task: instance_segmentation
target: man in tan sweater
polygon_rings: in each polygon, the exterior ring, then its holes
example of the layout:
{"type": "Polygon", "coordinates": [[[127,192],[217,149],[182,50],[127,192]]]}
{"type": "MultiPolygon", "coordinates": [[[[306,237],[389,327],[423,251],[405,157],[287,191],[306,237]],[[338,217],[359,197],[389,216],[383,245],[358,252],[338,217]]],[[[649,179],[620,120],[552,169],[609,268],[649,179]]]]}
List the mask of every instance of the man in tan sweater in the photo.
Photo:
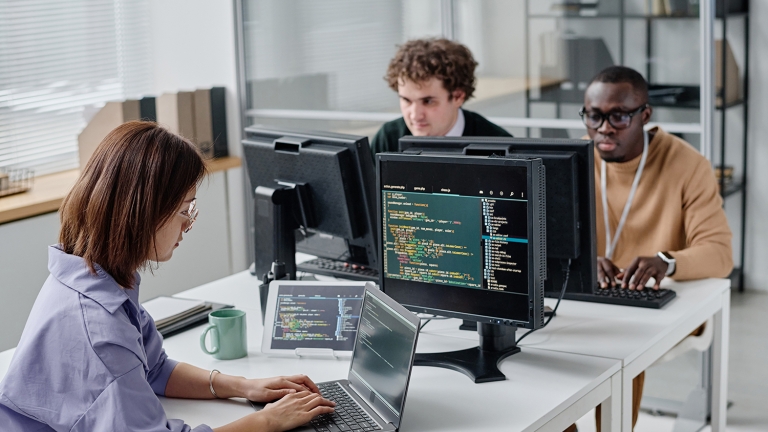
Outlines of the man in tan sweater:
{"type": "Polygon", "coordinates": [[[643,126],[650,120],[652,109],[648,104],[647,84],[640,74],[629,68],[613,66],[598,74],[587,89],[583,113],[589,136],[595,143],[595,157],[596,201],[599,281],[605,286],[621,280],[622,287],[633,289],[644,286],[652,277],[656,280],[654,289],[666,275],[675,280],[685,280],[728,276],[732,268],[731,235],[723,209],[717,182],[710,164],[696,149],[678,137],[669,134],[657,127],[648,131],[647,158],[624,224],[610,258],[606,256],[607,234],[604,219],[601,164],[605,162],[608,223],[613,241],[640,164],[644,146],[643,126]],[[674,259],[674,268],[663,258],[659,252],[674,259]]]}
{"type": "MultiPolygon", "coordinates": [[[[685,141],[656,127],[647,131],[647,142],[643,126],[650,121],[652,109],[648,103],[648,84],[639,73],[626,67],[614,66],[602,71],[594,78],[585,93],[585,102],[581,113],[589,136],[595,143],[595,168],[598,268],[598,281],[603,288],[619,284],[626,289],[642,289],[653,277],[655,290],[664,277],[681,280],[728,276],[732,269],[731,233],[723,210],[717,182],[710,164],[698,151],[685,141]],[[635,177],[639,178],[633,194],[632,190],[635,177]],[[605,213],[603,202],[608,203],[605,213]],[[621,223],[623,213],[626,222],[621,223]]],[[[644,371],[633,382],[633,427],[636,422],[644,381],[644,371]]]]}

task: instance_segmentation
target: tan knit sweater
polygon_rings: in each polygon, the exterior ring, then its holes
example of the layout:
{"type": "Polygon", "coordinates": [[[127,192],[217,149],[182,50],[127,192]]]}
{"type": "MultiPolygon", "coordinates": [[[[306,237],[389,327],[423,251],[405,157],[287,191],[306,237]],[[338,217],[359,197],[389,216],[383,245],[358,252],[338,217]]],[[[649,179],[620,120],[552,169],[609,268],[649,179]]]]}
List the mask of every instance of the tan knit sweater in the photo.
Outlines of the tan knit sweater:
{"type": "MultiPolygon", "coordinates": [[[[654,256],[660,251],[668,251],[676,260],[675,280],[684,280],[728,276],[733,267],[730,230],[723,210],[717,182],[709,162],[691,145],[677,137],[655,127],[655,134],[650,142],[647,160],[626,222],[617,244],[612,261],[620,268],[626,268],[636,256],[654,256]]],[[[641,158],[640,155],[631,161],[620,163],[606,163],[609,220],[612,236],[615,232],[641,158]]],[[[606,242],[601,193],[601,158],[595,149],[596,208],[598,256],[605,256],[606,242]]]]}

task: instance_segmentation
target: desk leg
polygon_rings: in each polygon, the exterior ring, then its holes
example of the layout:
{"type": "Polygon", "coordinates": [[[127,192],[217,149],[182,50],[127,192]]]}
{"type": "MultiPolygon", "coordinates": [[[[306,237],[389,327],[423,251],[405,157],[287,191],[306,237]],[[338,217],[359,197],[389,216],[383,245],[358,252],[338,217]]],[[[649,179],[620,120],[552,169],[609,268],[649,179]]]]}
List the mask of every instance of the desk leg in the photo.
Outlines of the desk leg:
{"type": "Polygon", "coordinates": [[[626,369],[622,369],[622,374],[621,378],[622,382],[621,391],[621,413],[620,417],[621,421],[621,432],[632,432],[632,410],[633,388],[633,381],[634,377],[627,373],[626,369]]]}
{"type": "Polygon", "coordinates": [[[712,387],[711,410],[711,422],[712,432],[725,432],[726,422],[728,378],[729,331],[730,309],[730,289],[722,294],[722,307],[714,316],[714,336],[712,348],[712,387]]]}
{"type": "Polygon", "coordinates": [[[618,432],[621,427],[621,412],[622,390],[622,372],[620,371],[611,377],[611,393],[610,397],[604,400],[601,405],[601,417],[599,420],[601,423],[601,432],[618,432]]]}

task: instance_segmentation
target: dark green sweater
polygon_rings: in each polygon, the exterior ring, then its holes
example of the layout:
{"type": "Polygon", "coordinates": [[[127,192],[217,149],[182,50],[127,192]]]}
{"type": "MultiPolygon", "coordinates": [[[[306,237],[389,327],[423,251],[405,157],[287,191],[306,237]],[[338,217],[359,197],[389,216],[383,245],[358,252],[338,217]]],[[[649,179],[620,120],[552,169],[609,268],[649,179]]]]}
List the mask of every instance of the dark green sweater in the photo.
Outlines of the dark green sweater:
{"type": "MultiPolygon", "coordinates": [[[[385,123],[374,136],[371,142],[371,150],[373,155],[384,152],[398,152],[398,141],[401,137],[413,135],[407,127],[404,119],[401,117],[398,119],[385,123]]],[[[511,137],[512,135],[502,128],[489,121],[479,114],[463,109],[465,121],[464,131],[461,136],[479,136],[502,137],[511,137]]]]}

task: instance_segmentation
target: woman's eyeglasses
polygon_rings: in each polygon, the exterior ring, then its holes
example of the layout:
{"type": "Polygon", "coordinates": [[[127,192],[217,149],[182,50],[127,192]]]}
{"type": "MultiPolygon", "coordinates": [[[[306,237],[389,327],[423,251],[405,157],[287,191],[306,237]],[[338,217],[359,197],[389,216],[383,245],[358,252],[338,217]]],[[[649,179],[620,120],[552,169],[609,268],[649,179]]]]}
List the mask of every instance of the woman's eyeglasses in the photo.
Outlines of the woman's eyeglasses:
{"type": "Polygon", "coordinates": [[[630,126],[632,118],[650,106],[646,103],[636,109],[627,112],[621,111],[613,111],[604,114],[598,111],[586,111],[586,107],[582,107],[579,113],[586,127],[592,129],[599,129],[607,119],[609,124],[616,129],[624,129],[630,126]]]}
{"type": "Polygon", "coordinates": [[[179,215],[188,218],[188,225],[183,232],[188,233],[191,229],[198,215],[199,210],[196,206],[196,199],[194,199],[190,202],[189,209],[179,212],[179,215]]]}

